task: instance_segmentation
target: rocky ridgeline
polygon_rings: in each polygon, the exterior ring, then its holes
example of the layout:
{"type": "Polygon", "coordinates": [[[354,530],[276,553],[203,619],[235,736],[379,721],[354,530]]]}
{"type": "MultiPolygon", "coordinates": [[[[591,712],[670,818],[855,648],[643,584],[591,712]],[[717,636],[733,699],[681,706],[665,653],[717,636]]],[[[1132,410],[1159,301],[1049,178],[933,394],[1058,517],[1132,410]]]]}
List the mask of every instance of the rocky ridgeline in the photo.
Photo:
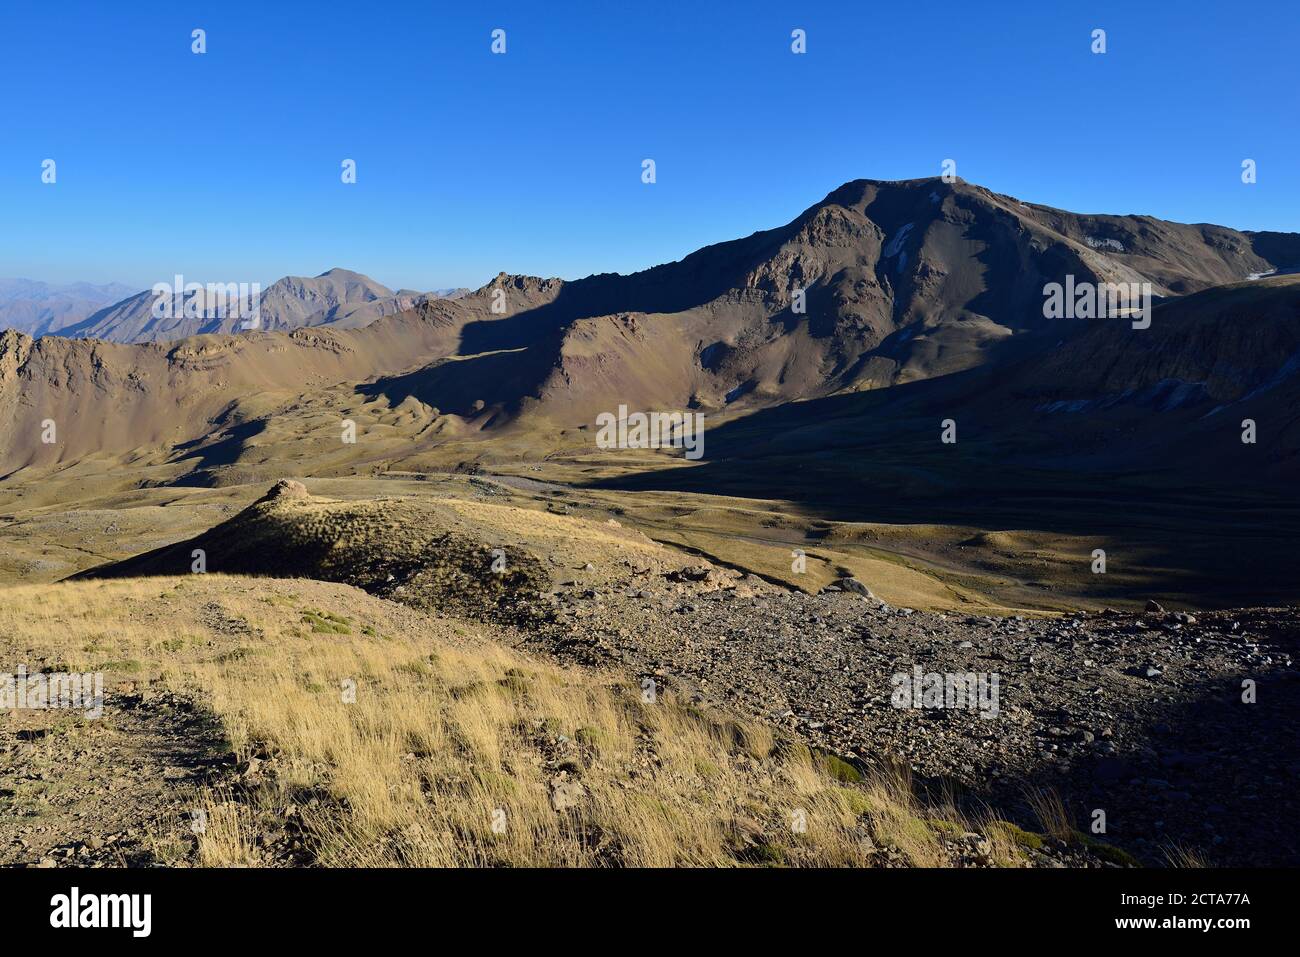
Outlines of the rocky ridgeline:
{"type": "Polygon", "coordinates": [[[206,571],[285,577],[303,577],[354,585],[368,592],[425,611],[446,611],[506,622],[531,618],[531,609],[520,605],[519,597],[550,583],[549,571],[525,548],[512,548],[508,556],[481,535],[456,527],[454,517],[435,503],[414,499],[345,502],[313,498],[301,482],[282,479],[248,508],[197,537],[122,561],[90,569],[74,577],[114,577],[192,572],[195,554],[202,554],[206,571]]]}

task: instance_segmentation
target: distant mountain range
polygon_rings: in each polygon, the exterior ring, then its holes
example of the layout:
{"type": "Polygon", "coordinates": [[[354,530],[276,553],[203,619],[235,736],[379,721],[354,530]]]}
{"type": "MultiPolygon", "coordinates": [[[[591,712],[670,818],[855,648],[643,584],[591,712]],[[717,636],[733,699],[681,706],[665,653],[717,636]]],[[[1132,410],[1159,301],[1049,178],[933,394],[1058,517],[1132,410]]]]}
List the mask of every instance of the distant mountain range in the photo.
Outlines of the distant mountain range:
{"type": "Polygon", "coordinates": [[[9,328],[35,336],[61,334],[64,329],[79,322],[105,305],[120,300],[133,292],[130,287],[117,283],[98,285],[87,283],[55,284],[25,279],[0,279],[0,329],[9,328]]]}
{"type": "MultiPolygon", "coordinates": [[[[136,292],[118,283],[100,286],[81,283],[60,286],[20,279],[0,281],[0,329],[8,328],[37,337],[51,335],[126,343],[169,341],[200,334],[241,332],[241,318],[212,314],[187,318],[181,297],[174,296],[174,307],[166,318],[154,315],[157,297],[152,290],[136,292]]],[[[425,293],[409,290],[394,291],[361,274],[336,268],[313,278],[285,276],[260,294],[261,329],[285,331],[305,326],[329,325],[344,328],[359,328],[383,316],[414,307],[427,298],[456,298],[469,292],[465,289],[448,289],[425,293]]]]}
{"type": "MultiPolygon", "coordinates": [[[[701,249],[682,260],[629,275],[600,274],[572,282],[502,274],[480,290],[452,299],[387,289],[361,275],[336,269],[313,279],[286,278],[264,292],[261,332],[151,321],[145,295],[122,301],[65,330],[69,336],[156,342],[192,331],[223,334],[159,347],[0,334],[0,403],[14,418],[0,430],[0,471],[150,448],[172,478],[198,470],[210,479],[253,458],[301,460],[308,441],[323,455],[338,455],[339,446],[314,437],[321,421],[374,417],[365,454],[390,466],[489,434],[566,435],[577,443],[599,413],[628,408],[700,410],[714,423],[700,473],[726,483],[709,460],[723,447],[739,457],[872,435],[877,459],[912,434],[897,424],[919,414],[928,449],[941,417],[964,417],[963,436],[1004,443],[997,462],[1049,463],[1074,476],[1091,467],[1156,468],[1178,459],[1239,464],[1241,443],[1229,427],[1247,417],[1269,423],[1269,440],[1251,460],[1250,482],[1300,477],[1300,428],[1287,410],[1300,381],[1300,276],[1300,234],[1255,233],[1134,216],[1079,214],[1028,203],[968,183],[928,180],[849,182],[784,226],[701,249]],[[1151,328],[1139,331],[1126,319],[1049,318],[1043,309],[1046,286],[1066,283],[1148,284],[1155,301],[1151,328]],[[716,427],[746,415],[775,424],[756,438],[739,425],[716,427]],[[41,444],[39,423],[49,417],[60,423],[59,443],[41,444]]],[[[544,440],[481,444],[466,457],[545,454],[544,440]]],[[[900,469],[912,488],[925,488],[921,470],[900,469]]],[[[800,470],[822,460],[810,451],[800,470]]]]}

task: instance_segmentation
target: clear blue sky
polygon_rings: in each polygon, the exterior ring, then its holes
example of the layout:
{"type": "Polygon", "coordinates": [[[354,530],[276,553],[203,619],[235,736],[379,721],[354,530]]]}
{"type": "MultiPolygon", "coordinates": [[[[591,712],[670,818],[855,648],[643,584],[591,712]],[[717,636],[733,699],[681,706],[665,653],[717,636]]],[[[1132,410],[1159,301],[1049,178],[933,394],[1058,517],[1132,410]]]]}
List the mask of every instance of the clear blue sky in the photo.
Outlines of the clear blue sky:
{"type": "Polygon", "coordinates": [[[1300,230],[1300,15],[1294,2],[946,2],[670,2],[627,3],[247,2],[3,0],[0,20],[0,276],[124,282],[143,287],[179,272],[200,281],[262,281],[344,265],[395,287],[479,286],[499,271],[571,278],[602,271],[630,271],[679,257],[701,246],[783,223],[848,179],[934,176],[951,156],[963,178],[1022,198],[1082,211],[1132,213],[1258,229],[1300,230]],[[490,31],[507,29],[507,55],[490,54],[490,31]],[[791,54],[790,31],[807,29],[808,54],[791,54]],[[358,184],[339,182],[344,157],[358,161],[358,184]],[[1243,158],[1259,162],[1256,186],[1239,181],[1243,158]],[[1107,30],[1108,53],[1090,53],[1090,31],[1107,30]],[[189,52],[195,27],[207,29],[207,54],[189,52]],[[640,183],[642,159],[657,161],[658,183],[640,183]],[[57,185],[39,182],[44,158],[57,161],[57,185]]]}

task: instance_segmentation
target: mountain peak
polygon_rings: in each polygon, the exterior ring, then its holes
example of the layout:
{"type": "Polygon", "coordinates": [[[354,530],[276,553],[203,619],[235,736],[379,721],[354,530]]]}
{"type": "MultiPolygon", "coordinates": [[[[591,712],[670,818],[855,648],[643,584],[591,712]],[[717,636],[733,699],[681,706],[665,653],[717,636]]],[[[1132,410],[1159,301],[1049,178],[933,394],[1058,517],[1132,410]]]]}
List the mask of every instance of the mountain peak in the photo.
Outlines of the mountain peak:
{"type": "Polygon", "coordinates": [[[313,278],[358,278],[370,282],[375,282],[369,277],[352,270],[340,267],[333,267],[313,278]]]}

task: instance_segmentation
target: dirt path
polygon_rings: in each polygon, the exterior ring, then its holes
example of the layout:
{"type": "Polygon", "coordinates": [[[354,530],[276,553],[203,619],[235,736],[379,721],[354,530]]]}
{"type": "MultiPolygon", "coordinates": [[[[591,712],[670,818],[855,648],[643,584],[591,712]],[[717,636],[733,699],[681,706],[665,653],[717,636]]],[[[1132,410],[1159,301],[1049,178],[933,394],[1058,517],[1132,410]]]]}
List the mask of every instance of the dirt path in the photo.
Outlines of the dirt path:
{"type": "Polygon", "coordinates": [[[78,711],[28,709],[6,715],[0,738],[0,866],[52,867],[56,866],[103,867],[190,863],[196,844],[191,831],[199,787],[222,776],[229,768],[228,750],[219,726],[186,698],[166,691],[138,690],[128,681],[106,692],[102,717],[88,718],[78,711]]]}

